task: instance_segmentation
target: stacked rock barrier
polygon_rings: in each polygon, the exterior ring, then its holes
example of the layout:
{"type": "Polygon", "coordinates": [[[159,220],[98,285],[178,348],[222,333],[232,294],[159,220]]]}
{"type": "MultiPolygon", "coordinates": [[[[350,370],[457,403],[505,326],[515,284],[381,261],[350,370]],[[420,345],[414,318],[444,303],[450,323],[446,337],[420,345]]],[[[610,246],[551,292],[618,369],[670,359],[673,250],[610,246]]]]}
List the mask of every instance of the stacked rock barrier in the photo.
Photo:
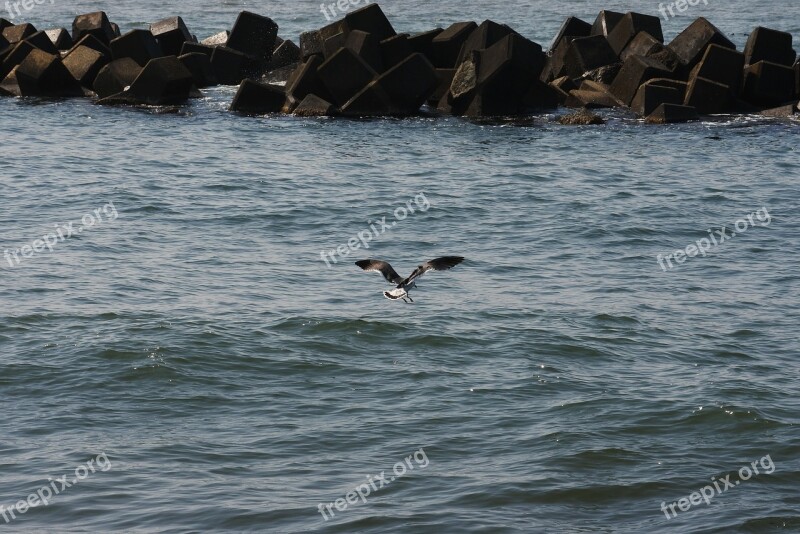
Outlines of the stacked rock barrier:
{"type": "Polygon", "coordinates": [[[800,67],[790,33],[762,27],[753,29],[742,52],[711,22],[699,17],[669,43],[665,43],[659,17],[601,10],[593,24],[571,16],[564,22],[547,51],[508,26],[488,20],[480,23],[465,21],[415,34],[397,33],[378,4],[369,4],[322,28],[302,33],[297,43],[278,36],[279,26],[269,17],[245,11],[239,14],[232,28],[198,41],[180,16],[151,23],[148,30],[134,29],[123,34],[103,11],[76,16],[71,32],[64,28],[40,31],[31,24],[13,24],[0,18],[0,95],[23,97],[90,97],[101,105],[174,105],[202,95],[201,89],[217,85],[239,85],[230,111],[248,114],[286,113],[302,116],[400,117],[431,113],[471,117],[518,116],[564,107],[581,109],[625,108],[651,123],[683,122],[714,114],[753,113],[783,117],[796,115],[800,98],[800,67]]]}

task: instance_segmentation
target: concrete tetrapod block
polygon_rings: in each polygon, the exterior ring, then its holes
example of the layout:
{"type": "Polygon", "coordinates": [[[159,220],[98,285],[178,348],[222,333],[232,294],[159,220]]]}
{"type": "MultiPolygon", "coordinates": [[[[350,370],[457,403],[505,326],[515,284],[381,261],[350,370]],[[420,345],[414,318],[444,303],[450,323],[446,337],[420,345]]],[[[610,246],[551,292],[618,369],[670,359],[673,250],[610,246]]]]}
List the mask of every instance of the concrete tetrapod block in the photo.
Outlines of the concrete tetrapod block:
{"type": "Polygon", "coordinates": [[[438,78],[437,87],[428,99],[428,103],[433,106],[436,106],[441,99],[447,94],[448,94],[456,71],[455,69],[436,69],[437,80],[438,78]]]}
{"type": "Polygon", "coordinates": [[[571,108],[614,108],[619,106],[619,102],[614,97],[608,93],[590,90],[578,90],[570,91],[564,105],[571,108]]]}
{"type": "Polygon", "coordinates": [[[122,92],[125,88],[131,85],[141,72],[142,68],[137,62],[130,58],[123,58],[112,61],[103,67],[95,78],[93,89],[100,99],[115,95],[122,92]]]}
{"type": "Polygon", "coordinates": [[[786,105],[761,111],[760,114],[764,116],[782,118],[791,117],[800,113],[799,102],[793,102],[786,105]]]}
{"type": "Polygon", "coordinates": [[[562,92],[564,102],[568,95],[552,86],[537,79],[533,83],[522,97],[522,105],[521,112],[528,113],[544,109],[553,109],[558,107],[562,102],[562,92]]]}
{"type": "Polygon", "coordinates": [[[169,55],[176,56],[180,54],[184,43],[194,41],[193,36],[180,16],[175,16],[150,24],[150,32],[156,40],[164,55],[169,55]]]}
{"type": "Polygon", "coordinates": [[[640,87],[630,106],[632,110],[640,116],[646,117],[653,113],[658,106],[664,103],[682,105],[684,101],[684,94],[676,88],[654,84],[651,80],[640,87]]]}
{"type": "Polygon", "coordinates": [[[191,53],[179,56],[178,59],[191,73],[196,87],[201,88],[217,85],[216,75],[211,64],[210,58],[206,55],[201,53],[191,53]]]}
{"type": "Polygon", "coordinates": [[[210,46],[226,46],[231,32],[227,31],[220,32],[200,41],[200,44],[210,46]]]}
{"type": "Polygon", "coordinates": [[[299,37],[299,45],[301,52],[301,60],[305,61],[313,55],[324,55],[324,42],[329,38],[340,33],[346,33],[343,20],[333,23],[321,29],[302,32],[299,37]]]}
{"type": "Polygon", "coordinates": [[[323,50],[324,58],[328,59],[334,55],[337,52],[344,47],[346,40],[346,32],[341,32],[325,39],[323,46],[323,50]]]}
{"type": "Polygon", "coordinates": [[[14,66],[8,75],[3,78],[0,82],[0,96],[22,96],[17,80],[16,73],[17,66],[14,66]]]}
{"type": "Polygon", "coordinates": [[[688,78],[690,70],[686,70],[682,65],[677,55],[666,45],[662,50],[653,52],[652,52],[646,56],[660,63],[673,73],[673,77],[686,81],[688,78]]]}
{"type": "Polygon", "coordinates": [[[180,104],[189,99],[196,90],[191,72],[180,62],[176,56],[167,56],[151,60],[142,70],[127,90],[116,95],[99,100],[98,104],[136,104],[157,105],[180,104]]]}
{"type": "Polygon", "coordinates": [[[117,36],[105,12],[99,11],[91,13],[79,15],[74,19],[72,27],[72,36],[73,42],[77,42],[86,35],[92,35],[105,45],[108,46],[111,40],[117,36]]]}
{"type": "Polygon", "coordinates": [[[465,112],[468,116],[490,116],[515,115],[523,112],[525,105],[522,100],[533,84],[538,80],[544,65],[545,56],[540,45],[515,33],[508,35],[489,48],[480,52],[480,59],[478,67],[478,90],[465,112]]]}
{"type": "Polygon", "coordinates": [[[246,11],[242,11],[238,16],[227,42],[227,47],[240,52],[258,61],[267,62],[271,59],[276,47],[276,42],[278,31],[278,25],[270,18],[246,11]]]}
{"type": "Polygon", "coordinates": [[[556,49],[551,51],[546,58],[545,66],[540,79],[545,82],[549,82],[561,77],[567,75],[566,62],[571,43],[576,38],[567,36],[561,40],[556,49]]]}
{"type": "Polygon", "coordinates": [[[603,10],[598,15],[592,26],[589,36],[600,35],[606,37],[609,35],[624,16],[624,14],[618,12],[603,10]]]}
{"type": "Polygon", "coordinates": [[[518,95],[524,93],[531,83],[540,76],[545,62],[545,56],[540,45],[517,34],[513,33],[506,36],[493,45],[481,52],[480,73],[480,82],[484,83],[490,80],[495,80],[500,76],[504,76],[503,82],[510,94],[518,95]]]}
{"type": "Polygon", "coordinates": [[[230,111],[254,114],[276,113],[281,111],[286,99],[284,89],[278,86],[258,82],[254,80],[244,80],[241,84],[236,94],[230,107],[230,111]]]}
{"type": "Polygon", "coordinates": [[[351,50],[360,57],[376,72],[383,72],[383,65],[381,53],[380,44],[372,34],[359,30],[352,30],[347,36],[344,43],[344,47],[351,50]]]}
{"type": "Polygon", "coordinates": [[[681,97],[681,103],[684,99],[688,88],[688,83],[679,80],[675,80],[670,78],[654,78],[644,83],[649,84],[665,87],[670,87],[678,90],[681,97]]]}
{"type": "Polygon", "coordinates": [[[238,85],[252,73],[252,59],[240,52],[226,47],[219,46],[214,48],[211,58],[212,67],[219,83],[223,85],[238,85]]]}
{"type": "Polygon", "coordinates": [[[334,35],[341,33],[347,34],[350,31],[347,26],[344,19],[332,22],[316,31],[319,33],[320,38],[323,42],[327,39],[334,35]]]}
{"type": "Polygon", "coordinates": [[[318,74],[336,104],[343,107],[346,103],[369,83],[376,78],[377,74],[365,61],[351,50],[346,48],[342,48],[318,67],[318,74]]]}
{"type": "MultiPolygon", "coordinates": [[[[16,78],[16,66],[14,66],[8,74],[0,79],[0,96],[20,96],[19,89],[16,78]]],[[[1,21],[6,19],[0,19],[1,21]]]]}
{"type": "Polygon", "coordinates": [[[693,69],[689,78],[700,77],[729,86],[736,97],[739,94],[743,78],[743,70],[745,62],[745,57],[743,53],[727,48],[712,44],[707,47],[702,60],[693,69]]]}
{"type": "Polygon", "coordinates": [[[13,46],[13,47],[6,55],[0,68],[0,80],[4,78],[11,73],[11,71],[23,61],[31,51],[35,50],[35,47],[29,43],[23,41],[13,46]]]}
{"type": "Polygon", "coordinates": [[[515,32],[507,26],[498,24],[490,20],[487,20],[473,30],[461,48],[457,62],[459,65],[469,52],[487,49],[508,35],[515,32]]]}
{"type": "Polygon", "coordinates": [[[110,46],[113,59],[120,59],[125,57],[129,57],[135,60],[139,65],[144,66],[151,60],[166,55],[162,50],[156,39],[149,30],[136,29],[128,32],[122,36],[116,38],[111,41],[110,46]]]}
{"type": "Polygon", "coordinates": [[[714,44],[735,50],[736,46],[718,29],[705,18],[700,17],[696,20],[670,42],[668,46],[677,56],[682,66],[687,70],[691,70],[702,58],[708,45],[714,44]]]}
{"type": "Polygon", "coordinates": [[[581,78],[574,80],[576,84],[584,80],[590,80],[602,83],[610,86],[619,73],[622,67],[623,63],[615,63],[613,64],[604,66],[585,73],[581,78]]]}
{"type": "Polygon", "coordinates": [[[12,45],[24,40],[37,32],[36,28],[32,25],[27,23],[5,27],[2,31],[2,37],[12,45]]]}
{"type": "Polygon", "coordinates": [[[213,53],[217,46],[208,45],[204,44],[188,42],[184,42],[181,51],[180,55],[183,55],[191,53],[201,53],[208,56],[210,60],[211,56],[212,58],[213,53]]]}
{"type": "Polygon", "coordinates": [[[580,90],[586,90],[598,92],[608,93],[613,97],[609,90],[609,86],[605,84],[591,80],[586,79],[581,81],[581,85],[577,88],[580,90]]]}
{"type": "Polygon", "coordinates": [[[795,63],[793,67],[795,74],[795,95],[800,97],[800,58],[795,63]]]}
{"type": "Polygon", "coordinates": [[[300,47],[295,44],[291,39],[286,39],[277,47],[272,55],[272,58],[267,65],[267,70],[273,70],[300,62],[300,47]]]}
{"type": "Polygon", "coordinates": [[[312,117],[331,116],[335,114],[336,110],[335,106],[329,102],[313,94],[308,94],[303,100],[295,109],[293,113],[294,115],[304,117],[312,117]]]}
{"type": "Polygon", "coordinates": [[[72,39],[68,31],[65,28],[46,30],[47,36],[56,48],[61,51],[69,50],[72,47],[73,43],[72,39]]]}
{"type": "Polygon", "coordinates": [[[313,55],[324,55],[324,41],[318,31],[308,31],[300,34],[299,43],[301,54],[301,58],[304,62],[313,55]]]}
{"type": "Polygon", "coordinates": [[[437,35],[431,42],[431,46],[433,57],[432,63],[438,68],[458,68],[457,64],[462,46],[472,33],[477,27],[476,22],[460,22],[452,25],[437,35]]]}
{"type": "Polygon", "coordinates": [[[384,40],[379,43],[383,70],[387,70],[395,66],[403,61],[415,52],[409,42],[409,36],[406,34],[399,34],[384,40]]]}
{"type": "Polygon", "coordinates": [[[344,24],[348,33],[357,30],[372,34],[378,42],[394,36],[396,32],[378,4],[372,2],[371,4],[351,12],[344,16],[344,24]]]}
{"type": "Polygon", "coordinates": [[[60,51],[55,46],[47,35],[45,31],[39,31],[25,38],[25,41],[37,48],[51,54],[58,55],[60,51]]]}
{"type": "Polygon", "coordinates": [[[84,92],[64,65],[60,57],[34,48],[14,70],[19,91],[18,96],[41,96],[50,97],[83,96],[84,92]]]}
{"type": "Polygon", "coordinates": [[[439,79],[436,70],[427,58],[423,54],[415,53],[399,64],[382,74],[376,81],[388,96],[390,100],[393,114],[406,115],[413,115],[418,113],[421,107],[434,92],[439,84],[439,79]]]}
{"type": "Polygon", "coordinates": [[[700,118],[694,107],[679,105],[665,103],[658,106],[654,112],[646,118],[646,123],[657,124],[680,123],[700,120],[700,118]]]}
{"type": "Polygon", "coordinates": [[[128,92],[140,102],[152,105],[174,104],[181,103],[190,98],[202,96],[197,90],[192,74],[175,55],[152,59],[143,69],[131,85],[128,92]]]}
{"type": "Polygon", "coordinates": [[[565,60],[566,74],[575,79],[580,78],[584,73],[600,67],[616,63],[619,59],[608,43],[605,37],[601,36],[592,36],[574,39],[570,45],[565,60]]]}
{"type": "Polygon", "coordinates": [[[689,82],[684,102],[685,105],[694,107],[700,114],[713,114],[722,113],[729,110],[733,104],[734,100],[734,96],[730,87],[701,77],[695,77],[689,82]]]}
{"type": "Polygon", "coordinates": [[[568,76],[563,76],[550,82],[550,85],[557,88],[567,94],[573,90],[578,89],[578,87],[572,79],[568,76]]]}
{"type": "Polygon", "coordinates": [[[745,68],[743,96],[746,101],[759,106],[773,107],[786,103],[794,98],[796,85],[794,68],[766,61],[760,61],[745,68]]]}
{"type": "Polygon", "coordinates": [[[432,30],[414,34],[408,37],[408,42],[413,52],[421,53],[427,57],[432,64],[435,64],[433,46],[433,40],[444,31],[442,28],[437,28],[432,30]]]}
{"type": "Polygon", "coordinates": [[[98,39],[92,35],[86,35],[76,42],[70,50],[77,48],[80,46],[85,46],[91,48],[104,55],[110,58],[112,57],[112,53],[109,47],[104,44],[98,39]]]}
{"type": "Polygon", "coordinates": [[[561,89],[556,85],[555,86],[555,81],[548,84],[553,90],[557,101],[557,106],[564,106],[565,103],[569,95],[568,94],[569,91],[565,91],[561,89]]]}
{"type": "MultiPolygon", "coordinates": [[[[576,17],[568,17],[563,23],[551,44],[550,49],[552,51],[559,45],[564,38],[569,37],[575,38],[582,37],[587,37],[591,35],[592,25],[576,17]]],[[[485,46],[481,48],[488,48],[485,46]]]]}
{"type": "Polygon", "coordinates": [[[291,105],[295,106],[300,104],[309,94],[314,94],[327,101],[333,102],[333,98],[330,94],[318,73],[318,69],[322,65],[323,61],[321,57],[317,55],[313,55],[303,64],[296,69],[286,84],[286,90],[287,102],[291,105]]]}
{"type": "Polygon", "coordinates": [[[660,21],[658,17],[632,12],[625,13],[625,15],[614,28],[607,38],[609,43],[615,54],[620,55],[625,48],[636,35],[642,31],[646,32],[660,42],[663,42],[663,34],[660,21]]]}
{"type": "MultiPolygon", "coordinates": [[[[439,101],[431,104],[438,112],[445,114],[454,114],[452,109],[451,100],[451,94],[448,90],[442,97],[439,101]]],[[[463,110],[461,110],[461,114],[463,114],[463,110]]]]}
{"type": "Polygon", "coordinates": [[[352,117],[363,117],[386,116],[395,114],[390,97],[383,88],[377,81],[372,81],[341,107],[341,115],[352,117]]]}
{"type": "Polygon", "coordinates": [[[632,56],[624,63],[622,68],[612,84],[609,91],[624,104],[629,106],[640,86],[647,81],[653,78],[665,77],[667,78],[671,77],[673,73],[667,69],[664,65],[659,62],[647,57],[637,56],[632,56]]]}
{"type": "Polygon", "coordinates": [[[782,65],[791,67],[795,62],[797,54],[792,47],[792,35],[787,32],[779,31],[762,27],[757,27],[749,36],[746,44],[744,53],[746,65],[750,65],[763,60],[782,65]]]}
{"type": "Polygon", "coordinates": [[[297,69],[301,65],[300,61],[286,66],[271,70],[262,76],[259,81],[266,83],[285,86],[289,81],[297,69]]]}
{"type": "Polygon", "coordinates": [[[292,40],[284,40],[276,48],[271,59],[265,68],[267,71],[271,71],[297,63],[300,61],[300,49],[292,40]]]}
{"type": "Polygon", "coordinates": [[[654,37],[645,31],[640,31],[627,45],[620,54],[620,58],[622,62],[634,55],[650,57],[663,51],[668,50],[663,43],[659,41],[654,37]]]}
{"type": "Polygon", "coordinates": [[[84,46],[79,46],[71,50],[63,59],[63,63],[74,79],[80,83],[85,88],[92,89],[96,78],[101,69],[111,61],[109,57],[102,54],[91,48],[84,46]]]}

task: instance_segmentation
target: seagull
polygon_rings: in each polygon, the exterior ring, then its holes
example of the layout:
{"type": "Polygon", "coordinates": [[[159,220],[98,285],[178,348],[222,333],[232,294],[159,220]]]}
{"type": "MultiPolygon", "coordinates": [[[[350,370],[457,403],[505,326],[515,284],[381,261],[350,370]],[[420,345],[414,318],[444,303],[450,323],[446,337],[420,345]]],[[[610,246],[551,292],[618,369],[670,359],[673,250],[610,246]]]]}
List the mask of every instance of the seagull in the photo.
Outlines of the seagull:
{"type": "Polygon", "coordinates": [[[408,278],[404,279],[394,270],[390,264],[384,261],[368,259],[355,262],[356,265],[365,271],[379,271],[389,283],[396,285],[396,288],[390,291],[385,291],[384,295],[387,299],[394,300],[402,299],[405,303],[414,302],[409,293],[410,290],[416,288],[416,280],[429,270],[438,271],[449,270],[463,261],[464,257],[454,256],[447,256],[431,260],[418,266],[408,278]]]}

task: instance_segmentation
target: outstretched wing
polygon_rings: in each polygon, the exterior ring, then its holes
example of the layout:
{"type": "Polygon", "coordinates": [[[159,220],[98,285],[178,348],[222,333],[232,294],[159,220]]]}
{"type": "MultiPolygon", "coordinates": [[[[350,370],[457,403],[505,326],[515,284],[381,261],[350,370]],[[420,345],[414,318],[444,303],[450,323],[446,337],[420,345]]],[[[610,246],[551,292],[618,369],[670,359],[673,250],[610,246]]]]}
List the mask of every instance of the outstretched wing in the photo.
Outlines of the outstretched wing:
{"type": "Polygon", "coordinates": [[[361,260],[354,263],[365,271],[379,271],[388,282],[396,285],[401,283],[402,279],[398,273],[392,268],[390,264],[384,261],[367,259],[369,260],[361,260]]]}
{"type": "Polygon", "coordinates": [[[464,259],[463,257],[453,256],[446,256],[429,261],[419,266],[415,270],[407,279],[402,281],[401,284],[405,285],[413,282],[424,274],[429,270],[438,271],[448,270],[461,263],[464,259]]]}

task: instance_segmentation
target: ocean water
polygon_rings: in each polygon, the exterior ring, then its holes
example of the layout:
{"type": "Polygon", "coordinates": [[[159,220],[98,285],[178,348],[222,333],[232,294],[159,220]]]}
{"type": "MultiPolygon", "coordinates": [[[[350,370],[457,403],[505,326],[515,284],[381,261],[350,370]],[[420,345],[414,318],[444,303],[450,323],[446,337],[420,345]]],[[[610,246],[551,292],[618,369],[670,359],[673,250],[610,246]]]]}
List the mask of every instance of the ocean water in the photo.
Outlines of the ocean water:
{"type": "MultiPolygon", "coordinates": [[[[726,115],[692,125],[648,126],[621,112],[610,112],[605,127],[561,127],[548,114],[525,120],[472,121],[450,118],[369,121],[236,116],[226,111],[236,88],[220,87],[185,107],[144,110],[101,108],[85,100],[0,99],[0,252],[35,246],[41,251],[0,261],[0,532],[244,532],[487,533],[800,532],[800,388],[798,342],[800,271],[798,122],[726,115]],[[386,259],[405,275],[423,260],[457,254],[467,259],[450,272],[426,274],[409,304],[384,300],[381,276],[360,271],[352,262],[368,257],[386,259]],[[17,503],[33,494],[36,506],[22,513],[17,503]],[[370,247],[348,252],[360,233],[370,247]],[[694,243],[704,253],[675,257],[694,243]]],[[[56,2],[37,5],[24,17],[40,27],[68,26],[75,14],[103,8],[125,30],[178,13],[200,38],[229,27],[243,8],[272,16],[286,39],[326,23],[316,2],[56,2]]],[[[382,5],[399,31],[419,31],[461,20],[493,18],[547,46],[566,15],[592,20],[601,8],[657,14],[657,2],[394,1],[382,5]]],[[[696,16],[708,17],[740,45],[756,24],[800,33],[796,3],[710,0],[663,24],[668,40],[696,16]]]]}

